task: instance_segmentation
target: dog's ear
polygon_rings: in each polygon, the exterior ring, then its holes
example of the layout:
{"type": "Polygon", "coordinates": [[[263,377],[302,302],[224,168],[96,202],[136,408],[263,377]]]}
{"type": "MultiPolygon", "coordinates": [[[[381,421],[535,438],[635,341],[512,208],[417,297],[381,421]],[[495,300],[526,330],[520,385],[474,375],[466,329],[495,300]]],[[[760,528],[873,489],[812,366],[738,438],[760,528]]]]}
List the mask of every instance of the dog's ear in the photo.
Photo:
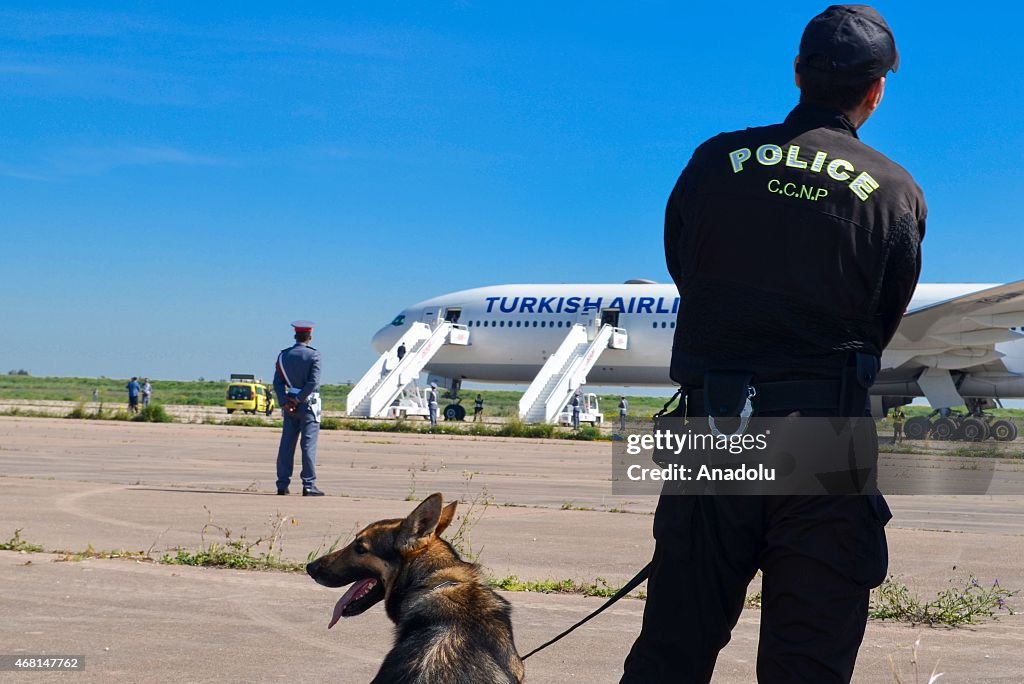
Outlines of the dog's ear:
{"type": "Polygon", "coordinates": [[[436,528],[435,534],[439,536],[444,532],[453,520],[458,503],[458,500],[452,502],[443,508],[440,515],[439,521],[436,528]]]}
{"type": "Polygon", "coordinates": [[[421,502],[403,521],[399,530],[398,539],[398,546],[410,550],[416,546],[418,541],[434,534],[440,520],[442,511],[442,494],[434,493],[421,502]]]}

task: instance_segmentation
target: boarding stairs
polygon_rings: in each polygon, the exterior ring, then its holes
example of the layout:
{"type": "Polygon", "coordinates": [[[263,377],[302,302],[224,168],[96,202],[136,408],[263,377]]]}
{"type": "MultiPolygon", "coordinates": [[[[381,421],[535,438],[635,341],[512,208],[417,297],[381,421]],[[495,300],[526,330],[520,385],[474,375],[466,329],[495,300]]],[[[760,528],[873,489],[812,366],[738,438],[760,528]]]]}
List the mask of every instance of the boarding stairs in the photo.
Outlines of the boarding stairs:
{"type": "Polygon", "coordinates": [[[519,405],[519,419],[529,423],[552,423],[571,399],[575,391],[586,382],[585,378],[607,348],[626,349],[628,341],[625,329],[606,324],[599,327],[591,340],[587,326],[578,324],[572,327],[560,346],[548,359],[521,399],[519,405]]]}
{"type": "Polygon", "coordinates": [[[415,381],[423,369],[445,344],[467,345],[469,341],[468,329],[464,326],[441,320],[436,326],[432,327],[425,323],[415,321],[401,338],[377,360],[348,394],[346,405],[346,415],[356,417],[381,417],[409,384],[415,381]],[[404,343],[407,353],[398,361],[397,350],[404,343]]]}

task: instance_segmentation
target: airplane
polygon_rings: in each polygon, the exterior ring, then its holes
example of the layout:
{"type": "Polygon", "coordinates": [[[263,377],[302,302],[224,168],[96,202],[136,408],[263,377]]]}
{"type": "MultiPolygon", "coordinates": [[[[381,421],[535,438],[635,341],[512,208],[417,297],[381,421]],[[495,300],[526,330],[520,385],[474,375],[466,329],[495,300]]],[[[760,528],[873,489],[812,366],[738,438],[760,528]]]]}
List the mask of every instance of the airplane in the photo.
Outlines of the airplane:
{"type": "MultiPolygon", "coordinates": [[[[669,375],[669,359],[679,302],[675,285],[637,279],[620,284],[537,284],[503,285],[464,290],[435,297],[406,308],[373,336],[372,345],[379,354],[386,354],[416,321],[435,326],[444,320],[468,332],[468,345],[441,345],[422,368],[439,384],[457,391],[463,380],[509,384],[532,383],[573,327],[609,325],[628,334],[626,347],[604,349],[584,380],[593,385],[674,387],[669,375]]],[[[872,391],[872,411],[878,415],[923,395],[935,409],[966,405],[970,415],[960,418],[945,411],[936,422],[952,432],[962,432],[962,421],[972,416],[991,423],[983,412],[1005,398],[1024,398],[1024,280],[1003,284],[919,284],[895,336],[882,355],[881,371],[872,391]]]]}

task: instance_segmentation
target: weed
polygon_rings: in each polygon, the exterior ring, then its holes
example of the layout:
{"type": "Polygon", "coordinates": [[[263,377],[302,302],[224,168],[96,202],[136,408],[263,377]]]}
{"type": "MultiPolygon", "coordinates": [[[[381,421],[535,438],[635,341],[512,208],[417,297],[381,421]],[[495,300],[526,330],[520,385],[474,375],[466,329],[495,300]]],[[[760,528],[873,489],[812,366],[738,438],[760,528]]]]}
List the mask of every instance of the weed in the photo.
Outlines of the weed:
{"type": "Polygon", "coordinates": [[[597,578],[593,583],[581,583],[571,579],[555,580],[520,580],[515,574],[499,579],[488,579],[488,585],[493,588],[504,591],[544,593],[580,594],[585,596],[602,597],[611,597],[618,591],[619,587],[610,586],[604,578],[597,578]]]}
{"type": "Polygon", "coordinates": [[[211,567],[223,567],[239,569],[276,570],[295,572],[304,571],[304,564],[283,560],[281,554],[281,544],[285,523],[298,524],[293,518],[278,514],[271,518],[269,534],[250,541],[244,531],[236,538],[229,529],[212,522],[212,513],[204,506],[208,514],[208,520],[201,532],[201,548],[197,551],[191,551],[179,547],[174,554],[165,554],[159,562],[166,564],[172,564],[211,567]],[[221,542],[206,542],[206,533],[211,530],[219,532],[225,539],[221,542]]]}
{"type": "Polygon", "coordinates": [[[138,551],[116,550],[104,551],[95,549],[89,543],[84,551],[76,552],[65,552],[56,560],[59,562],[79,562],[86,559],[123,559],[146,560],[152,560],[148,551],[138,551]]]}
{"type": "MultiPolygon", "coordinates": [[[[308,553],[306,559],[307,564],[315,560],[321,556],[332,553],[342,544],[342,536],[336,537],[329,547],[323,548],[328,535],[324,535],[317,547],[308,553]]],[[[353,539],[358,529],[358,525],[353,527],[346,539],[353,539]]]]}
{"type": "Polygon", "coordinates": [[[410,474],[410,481],[409,490],[405,499],[407,501],[416,501],[416,473],[414,468],[411,467],[407,470],[410,474]]]}
{"type": "Polygon", "coordinates": [[[452,545],[461,556],[472,562],[478,562],[484,548],[474,549],[471,536],[473,529],[485,513],[488,507],[493,504],[493,498],[485,485],[470,499],[469,492],[469,486],[475,474],[470,471],[464,471],[463,475],[466,487],[466,493],[463,498],[463,503],[469,503],[463,509],[458,520],[458,525],[449,540],[452,545]]]}
{"type": "MultiPolygon", "coordinates": [[[[920,677],[918,651],[922,639],[919,636],[912,646],[911,662],[912,670],[912,679],[909,680],[903,680],[901,670],[891,655],[889,656],[890,668],[895,684],[904,684],[905,681],[909,684],[917,684],[922,681],[920,677]]],[[[938,664],[937,661],[927,681],[927,684],[933,684],[945,674],[943,673],[937,673],[938,664]]]]}
{"type": "Polygon", "coordinates": [[[176,421],[173,417],[169,415],[161,404],[151,404],[141,409],[138,414],[133,417],[132,420],[138,422],[172,423],[176,421]]]}
{"type": "Polygon", "coordinates": [[[234,415],[223,424],[234,426],[255,427],[281,427],[280,421],[267,420],[262,417],[254,415],[234,415]]]}
{"type": "Polygon", "coordinates": [[[14,532],[13,536],[6,542],[0,542],[0,550],[5,551],[16,551],[26,553],[35,553],[43,551],[43,547],[26,541],[20,536],[23,528],[17,528],[14,532]]]}
{"type": "Polygon", "coordinates": [[[65,417],[69,419],[84,419],[89,417],[87,412],[85,406],[84,402],[79,402],[65,417]]]}
{"type": "Polygon", "coordinates": [[[987,618],[998,619],[997,611],[1006,611],[1011,615],[1015,613],[1006,600],[1016,595],[1018,591],[1001,588],[997,579],[991,587],[984,586],[972,575],[965,581],[949,580],[951,587],[937,593],[935,600],[925,601],[912,594],[906,585],[890,575],[872,594],[869,616],[873,619],[905,621],[913,625],[920,624],[931,626],[941,625],[952,627],[977,624],[987,618]]]}

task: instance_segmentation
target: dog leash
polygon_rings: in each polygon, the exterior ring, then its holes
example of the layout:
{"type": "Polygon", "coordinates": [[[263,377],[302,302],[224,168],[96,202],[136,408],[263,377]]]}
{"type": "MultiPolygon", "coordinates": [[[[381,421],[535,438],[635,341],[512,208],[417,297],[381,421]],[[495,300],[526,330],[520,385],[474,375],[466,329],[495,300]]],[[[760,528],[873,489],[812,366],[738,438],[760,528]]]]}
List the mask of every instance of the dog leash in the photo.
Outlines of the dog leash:
{"type": "MultiPolygon", "coordinates": [[[[598,615],[625,596],[648,578],[650,571],[650,562],[600,607],[558,635],[521,657],[524,660],[555,643],[598,615]]],[[[653,417],[658,418],[665,414],[673,402],[684,394],[684,389],[680,387],[676,392],[653,417]]]]}
{"type": "Polygon", "coordinates": [[[555,643],[598,615],[625,596],[648,578],[650,567],[650,563],[642,569],[599,608],[584,618],[550,640],[521,657],[524,661],[529,657],[555,643]]]}

